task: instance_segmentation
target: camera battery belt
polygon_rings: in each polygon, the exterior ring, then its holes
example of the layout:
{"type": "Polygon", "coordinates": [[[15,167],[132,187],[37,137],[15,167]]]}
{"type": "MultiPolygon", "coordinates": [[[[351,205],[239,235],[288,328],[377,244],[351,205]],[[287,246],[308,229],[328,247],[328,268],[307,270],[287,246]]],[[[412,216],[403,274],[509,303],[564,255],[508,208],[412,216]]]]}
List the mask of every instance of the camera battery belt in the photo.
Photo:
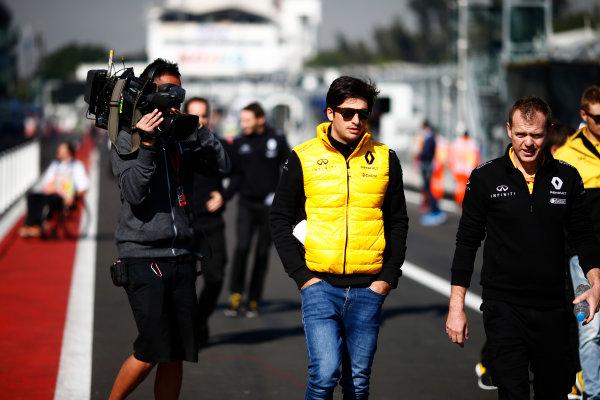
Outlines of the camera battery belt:
{"type": "MultiPolygon", "coordinates": [[[[153,266],[157,263],[171,263],[178,264],[195,263],[196,257],[192,254],[187,254],[178,256],[168,257],[142,258],[129,258],[119,259],[110,266],[110,274],[114,285],[120,287],[129,285],[129,265],[146,262],[153,266]]],[[[163,276],[158,266],[156,266],[156,270],[152,269],[155,273],[160,272],[160,276],[163,276]]]]}
{"type": "Polygon", "coordinates": [[[180,264],[184,263],[195,262],[196,258],[193,254],[186,254],[170,257],[156,257],[134,258],[127,258],[126,261],[130,264],[134,264],[146,262],[155,262],[172,263],[176,263],[180,264]]]}

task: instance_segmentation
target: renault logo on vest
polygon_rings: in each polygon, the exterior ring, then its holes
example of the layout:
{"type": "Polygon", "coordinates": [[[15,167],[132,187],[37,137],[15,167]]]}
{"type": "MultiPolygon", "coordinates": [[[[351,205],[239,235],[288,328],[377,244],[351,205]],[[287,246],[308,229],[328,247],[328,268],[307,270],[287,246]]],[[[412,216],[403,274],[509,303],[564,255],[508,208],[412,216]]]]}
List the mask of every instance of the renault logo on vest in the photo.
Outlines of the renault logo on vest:
{"type": "Polygon", "coordinates": [[[374,161],[374,156],[371,151],[367,151],[365,155],[365,159],[368,165],[371,165],[374,161]]]}

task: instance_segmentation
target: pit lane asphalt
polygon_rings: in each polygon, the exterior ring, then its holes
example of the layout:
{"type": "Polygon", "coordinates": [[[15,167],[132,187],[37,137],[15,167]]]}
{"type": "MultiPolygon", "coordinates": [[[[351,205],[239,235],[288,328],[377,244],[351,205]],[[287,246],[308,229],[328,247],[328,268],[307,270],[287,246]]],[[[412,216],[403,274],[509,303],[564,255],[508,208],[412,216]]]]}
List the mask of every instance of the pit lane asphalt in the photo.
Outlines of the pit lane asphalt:
{"type": "MultiPolygon", "coordinates": [[[[304,387],[307,376],[307,358],[300,311],[300,295],[294,283],[284,272],[277,254],[273,248],[260,317],[252,319],[224,317],[223,312],[228,294],[227,281],[216,310],[210,321],[211,336],[209,346],[200,352],[198,364],[185,363],[181,399],[254,399],[267,400],[304,398],[304,387]]],[[[481,313],[467,309],[470,326],[470,339],[464,349],[452,344],[444,332],[448,298],[405,277],[400,280],[398,288],[389,295],[383,308],[384,322],[381,329],[371,379],[371,399],[395,399],[496,399],[496,391],[483,391],[478,388],[474,371],[484,339],[481,313]]],[[[113,238],[120,203],[117,183],[110,173],[108,155],[104,149],[101,154],[99,213],[94,319],[91,399],[107,399],[122,362],[132,353],[132,343],[136,335],[135,324],[123,289],[114,287],[110,280],[108,267],[116,258],[116,247],[113,238]]],[[[445,279],[449,279],[459,214],[450,213],[447,222],[437,227],[421,227],[418,222],[419,212],[415,205],[409,204],[410,227],[407,248],[407,260],[445,279]]],[[[235,245],[235,197],[226,212],[228,250],[230,255],[235,245]]],[[[130,399],[152,399],[153,373],[131,394],[130,399]]],[[[472,281],[472,291],[480,294],[479,275],[476,271],[472,281]]],[[[341,399],[341,391],[338,386],[334,399],[341,399]]]]}

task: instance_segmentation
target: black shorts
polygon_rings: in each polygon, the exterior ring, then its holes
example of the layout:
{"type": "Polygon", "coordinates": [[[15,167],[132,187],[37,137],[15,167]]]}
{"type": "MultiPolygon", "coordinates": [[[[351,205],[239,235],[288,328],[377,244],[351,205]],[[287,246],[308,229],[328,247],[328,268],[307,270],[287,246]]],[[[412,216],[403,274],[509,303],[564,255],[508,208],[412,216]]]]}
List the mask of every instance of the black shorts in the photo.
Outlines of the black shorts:
{"type": "Polygon", "coordinates": [[[163,259],[128,259],[130,284],[125,287],[138,329],[138,336],[134,343],[134,357],[141,361],[154,363],[181,360],[192,362],[198,362],[197,331],[197,304],[195,283],[197,274],[195,260],[191,257],[186,257],[173,260],[163,259]]]}

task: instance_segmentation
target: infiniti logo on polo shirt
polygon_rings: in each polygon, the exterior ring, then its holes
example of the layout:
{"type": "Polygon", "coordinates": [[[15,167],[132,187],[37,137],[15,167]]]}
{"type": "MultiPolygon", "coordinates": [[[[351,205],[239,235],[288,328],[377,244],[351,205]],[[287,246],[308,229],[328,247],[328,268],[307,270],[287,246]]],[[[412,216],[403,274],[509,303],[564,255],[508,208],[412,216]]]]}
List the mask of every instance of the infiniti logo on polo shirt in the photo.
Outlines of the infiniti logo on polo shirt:
{"type": "Polygon", "coordinates": [[[501,184],[496,187],[496,193],[492,193],[490,194],[490,198],[511,197],[515,196],[515,192],[513,191],[509,191],[509,187],[507,185],[501,184]]]}

